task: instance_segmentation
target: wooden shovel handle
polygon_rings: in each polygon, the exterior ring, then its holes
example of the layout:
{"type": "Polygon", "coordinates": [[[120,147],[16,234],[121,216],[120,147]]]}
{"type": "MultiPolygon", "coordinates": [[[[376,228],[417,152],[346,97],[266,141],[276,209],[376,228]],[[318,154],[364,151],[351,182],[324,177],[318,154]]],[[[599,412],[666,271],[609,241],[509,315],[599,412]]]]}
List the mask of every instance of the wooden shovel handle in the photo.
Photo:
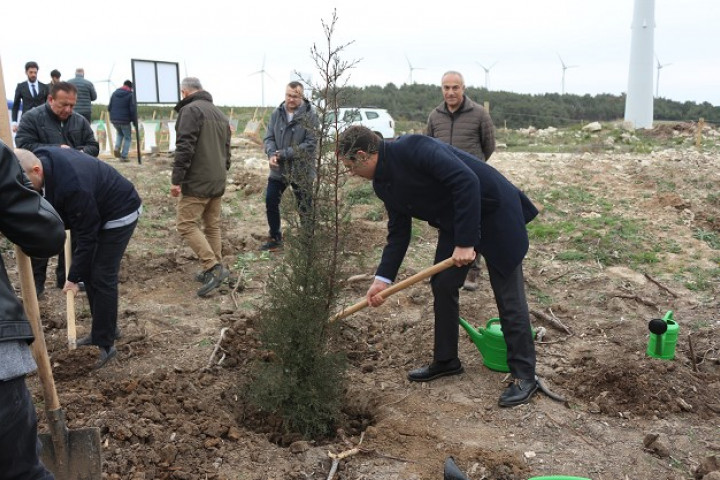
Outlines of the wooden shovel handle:
{"type": "MultiPolygon", "coordinates": [[[[66,294],[66,318],[69,350],[73,350],[77,348],[76,343],[77,339],[75,317],[76,319],[75,308],[75,293],[70,289],[66,294]]],[[[66,239],[64,247],[65,272],[66,278],[69,274],[72,258],[71,234],[70,230],[66,230],[66,239]]]]}
{"type": "Polygon", "coordinates": [[[19,247],[15,245],[15,251],[21,283],[21,290],[25,312],[29,320],[35,339],[32,345],[32,352],[38,367],[37,371],[41,382],[45,404],[46,411],[50,412],[61,409],[54,381],[49,357],[46,346],[44,334],[40,320],[39,308],[35,288],[30,259],[19,247]]]}
{"type": "MultiPolygon", "coordinates": [[[[449,268],[455,264],[452,258],[449,258],[423,270],[402,281],[392,285],[378,294],[384,299],[406,288],[449,268]]],[[[331,318],[332,322],[346,317],[368,306],[367,297],[361,301],[339,312],[331,318]]]]}

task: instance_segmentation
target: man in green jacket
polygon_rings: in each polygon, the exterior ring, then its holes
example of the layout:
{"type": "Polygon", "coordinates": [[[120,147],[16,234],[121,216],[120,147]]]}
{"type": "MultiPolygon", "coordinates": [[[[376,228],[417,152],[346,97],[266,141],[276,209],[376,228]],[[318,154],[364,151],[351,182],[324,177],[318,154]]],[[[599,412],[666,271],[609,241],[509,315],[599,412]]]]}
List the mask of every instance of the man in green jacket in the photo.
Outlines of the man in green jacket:
{"type": "MultiPolygon", "coordinates": [[[[463,75],[456,71],[447,71],[442,78],[442,84],[443,102],[430,113],[427,125],[427,135],[438,139],[473,155],[483,161],[488,161],[495,149],[495,131],[490,115],[482,106],[471,100],[465,95],[465,85],[463,75]]],[[[479,255],[473,264],[463,285],[464,290],[475,291],[478,287],[477,280],[480,271],[479,260],[479,255]]]]}
{"type": "Polygon", "coordinates": [[[227,172],[231,163],[230,147],[231,131],[228,119],[214,104],[210,92],[204,91],[198,78],[188,77],[181,82],[182,100],[174,107],[178,114],[176,125],[176,147],[172,175],[171,196],[180,197],[177,206],[177,231],[201,260],[203,270],[195,278],[204,284],[196,293],[203,298],[229,277],[229,270],[222,265],[220,214],[222,196],[225,190],[227,172]]]}

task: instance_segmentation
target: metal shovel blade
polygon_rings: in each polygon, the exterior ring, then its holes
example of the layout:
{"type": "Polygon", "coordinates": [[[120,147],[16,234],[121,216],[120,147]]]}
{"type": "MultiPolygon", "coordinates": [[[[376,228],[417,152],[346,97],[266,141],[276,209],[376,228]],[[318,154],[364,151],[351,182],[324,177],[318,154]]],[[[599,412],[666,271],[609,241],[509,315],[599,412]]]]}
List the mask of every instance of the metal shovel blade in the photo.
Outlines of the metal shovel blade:
{"type": "Polygon", "coordinates": [[[60,445],[56,449],[56,444],[53,440],[53,435],[49,433],[38,434],[42,444],[41,459],[46,468],[54,473],[56,480],[102,480],[102,457],[100,432],[98,428],[83,428],[70,430],[65,429],[66,435],[64,445],[60,445]],[[64,447],[68,450],[63,452],[64,447]]]}

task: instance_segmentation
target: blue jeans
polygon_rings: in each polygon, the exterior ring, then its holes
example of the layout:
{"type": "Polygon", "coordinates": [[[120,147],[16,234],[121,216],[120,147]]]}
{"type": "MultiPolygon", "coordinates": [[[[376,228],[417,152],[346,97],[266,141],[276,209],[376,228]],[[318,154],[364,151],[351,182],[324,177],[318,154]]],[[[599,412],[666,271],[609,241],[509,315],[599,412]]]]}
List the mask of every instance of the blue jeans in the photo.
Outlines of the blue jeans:
{"type": "Polygon", "coordinates": [[[301,215],[301,219],[309,212],[311,199],[310,193],[305,191],[299,184],[273,178],[269,178],[266,193],[266,212],[269,229],[269,236],[273,239],[278,240],[282,240],[281,227],[280,205],[282,196],[288,185],[292,186],[293,192],[296,198],[297,204],[301,215]]]}
{"type": "Polygon", "coordinates": [[[127,159],[129,151],[132,141],[132,129],[130,124],[124,124],[112,123],[116,131],[116,135],[115,150],[121,150],[121,158],[127,159]]]}
{"type": "Polygon", "coordinates": [[[100,230],[92,261],[90,279],[83,279],[90,306],[92,321],[91,336],[93,344],[103,347],[109,347],[114,344],[118,310],[118,279],[121,261],[137,224],[137,220],[129,225],[117,228],[100,230]]]}
{"type": "Polygon", "coordinates": [[[32,399],[26,386],[24,377],[20,377],[7,381],[0,381],[0,480],[53,480],[54,476],[44,467],[39,458],[41,443],[37,436],[37,421],[35,409],[32,399]]]}

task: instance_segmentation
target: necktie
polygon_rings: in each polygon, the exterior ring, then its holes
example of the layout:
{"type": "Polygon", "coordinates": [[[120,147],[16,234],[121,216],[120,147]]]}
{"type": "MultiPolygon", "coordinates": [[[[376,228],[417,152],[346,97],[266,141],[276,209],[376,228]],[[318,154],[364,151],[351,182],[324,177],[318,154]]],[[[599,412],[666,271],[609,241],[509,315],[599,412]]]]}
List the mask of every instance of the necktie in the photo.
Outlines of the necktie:
{"type": "Polygon", "coordinates": [[[30,85],[31,89],[33,98],[37,96],[37,92],[34,84],[32,84],[30,85]]]}

